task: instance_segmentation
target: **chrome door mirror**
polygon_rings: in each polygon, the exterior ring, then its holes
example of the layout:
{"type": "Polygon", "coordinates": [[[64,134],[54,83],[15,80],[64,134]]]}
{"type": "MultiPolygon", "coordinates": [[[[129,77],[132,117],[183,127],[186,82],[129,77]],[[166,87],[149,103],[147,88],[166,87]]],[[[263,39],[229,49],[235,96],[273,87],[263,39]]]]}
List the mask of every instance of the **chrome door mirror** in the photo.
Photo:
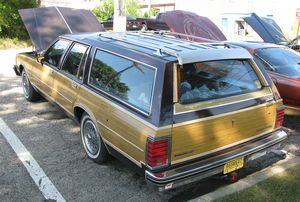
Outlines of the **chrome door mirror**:
{"type": "Polygon", "coordinates": [[[42,64],[44,59],[44,56],[39,55],[36,57],[37,61],[38,62],[42,64]]]}

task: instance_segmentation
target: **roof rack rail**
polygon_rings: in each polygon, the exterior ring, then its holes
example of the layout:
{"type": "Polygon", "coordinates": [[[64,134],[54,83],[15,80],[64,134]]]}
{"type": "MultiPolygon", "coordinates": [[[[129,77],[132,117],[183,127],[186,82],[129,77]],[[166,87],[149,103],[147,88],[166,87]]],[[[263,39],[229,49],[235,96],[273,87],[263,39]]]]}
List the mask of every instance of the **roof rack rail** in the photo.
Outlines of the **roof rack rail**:
{"type": "Polygon", "coordinates": [[[146,33],[150,33],[164,35],[169,35],[173,36],[186,37],[190,39],[194,39],[189,41],[192,41],[199,40],[204,41],[203,43],[207,42],[212,43],[223,43],[223,41],[215,40],[202,37],[186,34],[177,32],[173,32],[162,30],[160,31],[141,31],[139,32],[146,33]]]}
{"type": "Polygon", "coordinates": [[[169,55],[173,56],[177,58],[180,65],[182,64],[191,63],[194,61],[203,61],[217,59],[227,59],[252,58],[248,52],[236,46],[229,45],[221,41],[210,40],[210,42],[204,42],[200,43],[195,41],[190,41],[176,38],[175,35],[180,35],[186,37],[190,37],[195,39],[199,39],[203,40],[204,38],[188,35],[179,33],[164,31],[131,31],[127,32],[111,32],[107,33],[103,32],[98,35],[104,38],[112,39],[145,48],[152,49],[154,54],[160,56],[164,56],[169,55]],[[222,49],[230,49],[227,51],[222,49]]]}
{"type": "MultiPolygon", "coordinates": [[[[146,33],[150,33],[163,35],[167,35],[174,36],[185,37],[189,39],[188,41],[192,42],[196,42],[204,44],[207,43],[206,45],[217,46],[223,45],[224,47],[229,48],[235,48],[239,47],[231,44],[229,44],[224,41],[222,41],[214,40],[202,37],[186,34],[181,33],[177,32],[163,31],[141,31],[139,32],[146,33]],[[204,42],[202,42],[196,41],[196,40],[200,40],[204,42]],[[189,40],[192,39],[194,40],[189,40]]],[[[179,38],[181,39],[183,38],[179,38]]]]}

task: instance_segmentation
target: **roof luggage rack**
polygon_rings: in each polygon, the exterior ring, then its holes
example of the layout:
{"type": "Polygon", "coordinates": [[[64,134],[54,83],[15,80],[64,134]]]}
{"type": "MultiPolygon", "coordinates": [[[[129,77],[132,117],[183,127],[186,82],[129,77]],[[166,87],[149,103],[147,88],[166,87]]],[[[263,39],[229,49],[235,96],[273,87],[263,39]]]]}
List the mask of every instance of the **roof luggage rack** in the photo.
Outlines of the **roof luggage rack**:
{"type": "Polygon", "coordinates": [[[252,58],[249,52],[239,47],[233,45],[229,45],[223,42],[211,40],[195,36],[178,33],[174,32],[164,31],[131,31],[127,32],[108,32],[110,33],[103,32],[98,35],[101,37],[106,38],[114,40],[120,41],[134,45],[152,49],[154,50],[153,54],[162,57],[169,55],[177,57],[179,65],[190,63],[213,60],[232,59],[247,59],[252,58]],[[174,36],[178,36],[191,38],[194,40],[205,40],[210,42],[202,42],[190,41],[177,38],[174,36]]]}

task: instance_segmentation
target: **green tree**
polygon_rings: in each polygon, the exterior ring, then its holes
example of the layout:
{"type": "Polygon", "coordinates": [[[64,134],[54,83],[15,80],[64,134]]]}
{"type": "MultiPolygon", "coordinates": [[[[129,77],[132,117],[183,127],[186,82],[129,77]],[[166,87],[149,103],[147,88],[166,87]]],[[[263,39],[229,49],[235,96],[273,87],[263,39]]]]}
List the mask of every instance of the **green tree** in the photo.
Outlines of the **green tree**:
{"type": "Polygon", "coordinates": [[[113,16],[114,10],[114,0],[106,0],[101,2],[100,6],[97,7],[92,10],[92,11],[98,20],[99,21],[101,22],[112,16],[113,16]]]}
{"type": "Polygon", "coordinates": [[[150,11],[145,12],[143,16],[143,17],[147,18],[154,17],[159,13],[159,9],[155,8],[151,8],[150,11]]]}
{"type": "Polygon", "coordinates": [[[28,35],[24,25],[18,12],[19,9],[30,8],[37,7],[39,3],[38,4],[38,0],[0,0],[0,35],[1,37],[5,37],[23,39],[27,39],[28,35]]]}
{"type": "Polygon", "coordinates": [[[139,17],[141,16],[141,12],[139,10],[140,7],[137,1],[135,0],[125,0],[125,10],[124,15],[128,16],[139,17]]]}
{"type": "MultiPolygon", "coordinates": [[[[101,22],[114,15],[114,0],[105,0],[101,2],[100,6],[97,7],[92,10],[92,11],[98,20],[99,21],[101,22]]],[[[123,13],[123,15],[127,16],[140,17],[141,15],[139,8],[140,8],[138,3],[137,0],[123,0],[123,3],[125,3],[123,13]]]]}

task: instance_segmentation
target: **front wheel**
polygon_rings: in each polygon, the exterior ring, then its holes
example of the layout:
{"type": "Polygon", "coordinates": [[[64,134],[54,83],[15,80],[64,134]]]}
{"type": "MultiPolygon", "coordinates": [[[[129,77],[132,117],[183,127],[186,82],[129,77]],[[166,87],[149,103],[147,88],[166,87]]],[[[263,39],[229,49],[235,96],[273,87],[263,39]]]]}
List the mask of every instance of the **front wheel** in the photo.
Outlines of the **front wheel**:
{"type": "Polygon", "coordinates": [[[25,70],[23,70],[22,73],[22,83],[23,91],[24,95],[27,100],[33,102],[31,101],[35,101],[39,99],[40,97],[39,93],[34,89],[30,81],[29,80],[28,76],[25,70]]]}
{"type": "Polygon", "coordinates": [[[95,124],[88,114],[84,113],[81,120],[80,129],[82,141],[85,150],[89,158],[93,160],[95,162],[100,164],[103,163],[108,160],[109,156],[109,154],[107,150],[99,133],[95,124]]]}

